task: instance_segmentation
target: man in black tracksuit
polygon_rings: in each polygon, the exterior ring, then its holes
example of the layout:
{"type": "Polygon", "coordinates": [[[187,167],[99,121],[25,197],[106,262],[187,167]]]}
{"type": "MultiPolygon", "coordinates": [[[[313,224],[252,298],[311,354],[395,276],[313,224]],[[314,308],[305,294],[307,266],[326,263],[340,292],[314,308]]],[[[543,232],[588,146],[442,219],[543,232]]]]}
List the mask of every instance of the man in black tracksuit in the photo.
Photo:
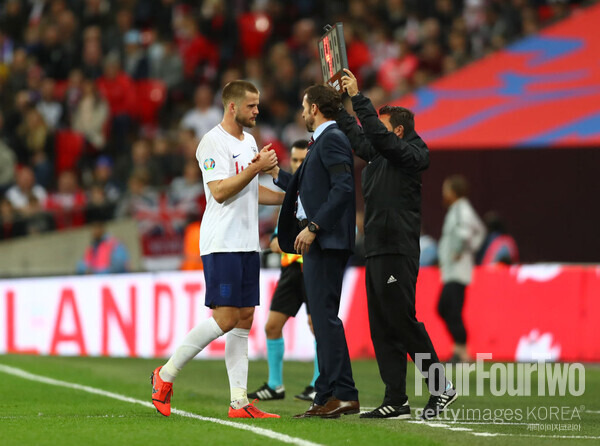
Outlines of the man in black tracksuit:
{"type": "Polygon", "coordinates": [[[351,98],[353,108],[363,127],[358,126],[355,118],[342,108],[337,117],[338,126],[348,137],[356,155],[368,162],[362,174],[362,184],[365,201],[366,284],[371,335],[381,376],[386,388],[383,404],[375,410],[361,414],[361,418],[411,418],[406,391],[407,352],[415,362],[415,354],[429,354],[429,358],[422,361],[421,371],[429,374],[434,378],[428,381],[430,390],[441,389],[430,398],[422,417],[427,420],[436,416],[457,398],[452,382],[447,381],[442,373],[433,374],[430,365],[440,362],[424,325],[416,319],[415,290],[419,266],[419,241],[421,221],[421,174],[429,165],[428,147],[414,130],[414,115],[406,108],[385,106],[381,109],[379,118],[370,100],[359,93],[355,77],[349,70],[345,70],[347,75],[342,78],[342,85],[351,98]]]}

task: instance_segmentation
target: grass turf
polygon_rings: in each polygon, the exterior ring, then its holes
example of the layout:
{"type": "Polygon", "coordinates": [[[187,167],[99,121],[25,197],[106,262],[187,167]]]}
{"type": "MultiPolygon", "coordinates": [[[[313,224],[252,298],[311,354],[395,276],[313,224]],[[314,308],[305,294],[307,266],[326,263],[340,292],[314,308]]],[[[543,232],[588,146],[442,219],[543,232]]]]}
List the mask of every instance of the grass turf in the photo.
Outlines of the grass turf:
{"type": "MultiPolygon", "coordinates": [[[[337,420],[304,419],[296,420],[291,417],[306,410],[308,403],[293,400],[293,396],[306,386],[312,375],[312,363],[285,362],[284,375],[287,394],[284,400],[258,403],[259,408],[282,415],[282,419],[248,420],[232,420],[238,423],[261,427],[299,439],[326,445],[462,445],[466,444],[501,445],[600,444],[600,367],[586,366],[586,391],[581,397],[495,396],[461,396],[451,408],[455,410],[520,410],[527,415],[527,408],[567,407],[578,411],[582,419],[562,420],[540,419],[538,409],[536,419],[524,419],[515,424],[468,420],[478,424],[466,424],[460,416],[458,421],[429,424],[392,420],[365,420],[355,416],[347,416],[337,420]],[[530,424],[546,426],[579,426],[578,430],[532,430],[530,424]]],[[[13,376],[0,371],[0,442],[3,446],[16,445],[147,445],[151,444],[206,445],[239,444],[264,446],[283,442],[252,433],[207,421],[173,415],[167,419],[151,408],[73,389],[58,387],[13,376]]],[[[50,357],[6,355],[0,357],[0,365],[15,367],[37,375],[92,387],[150,402],[149,375],[161,360],[98,358],[50,357]]],[[[183,371],[174,387],[173,407],[206,417],[227,419],[229,391],[224,361],[192,361],[183,371]]],[[[381,403],[383,389],[375,361],[353,361],[353,369],[362,407],[374,407],[381,403]]],[[[267,374],[266,361],[255,361],[250,363],[249,390],[255,390],[265,381],[267,374]]],[[[423,408],[428,396],[414,396],[414,367],[410,362],[407,387],[411,409],[423,408]]]]}

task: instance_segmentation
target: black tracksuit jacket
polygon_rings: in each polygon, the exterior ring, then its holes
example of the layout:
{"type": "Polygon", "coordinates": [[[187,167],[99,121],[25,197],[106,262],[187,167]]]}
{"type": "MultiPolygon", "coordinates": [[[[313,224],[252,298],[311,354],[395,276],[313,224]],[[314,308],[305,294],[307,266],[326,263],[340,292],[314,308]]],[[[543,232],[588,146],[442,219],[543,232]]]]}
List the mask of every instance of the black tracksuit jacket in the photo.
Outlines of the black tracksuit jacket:
{"type": "Polygon", "coordinates": [[[400,254],[418,259],[420,252],[419,243],[421,220],[421,172],[429,167],[429,151],[425,143],[414,130],[410,131],[401,138],[386,129],[379,119],[376,111],[368,98],[359,93],[351,98],[353,109],[359,118],[362,128],[357,124],[356,119],[344,109],[340,110],[336,119],[340,128],[348,137],[356,155],[368,162],[362,173],[362,187],[365,200],[365,243],[366,257],[390,254],[400,254]]]}

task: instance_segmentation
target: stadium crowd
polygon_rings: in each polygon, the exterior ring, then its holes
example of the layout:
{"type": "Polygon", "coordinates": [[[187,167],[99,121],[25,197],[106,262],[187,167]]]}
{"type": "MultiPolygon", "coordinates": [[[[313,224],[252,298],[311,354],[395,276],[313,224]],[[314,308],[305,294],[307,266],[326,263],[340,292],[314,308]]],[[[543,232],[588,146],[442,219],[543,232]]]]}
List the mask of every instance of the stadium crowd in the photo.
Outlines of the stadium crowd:
{"type": "MultiPolygon", "coordinates": [[[[217,92],[231,79],[246,78],[258,86],[261,92],[259,125],[252,131],[260,147],[271,142],[285,166],[292,141],[309,137],[301,117],[300,96],[306,86],[323,81],[316,46],[324,24],[343,21],[349,65],[376,106],[389,102],[503,46],[517,38],[535,33],[542,26],[565,16],[577,2],[554,0],[431,0],[332,0],[328,1],[238,0],[5,0],[0,7],[0,239],[77,226],[100,219],[129,216],[138,220],[142,234],[182,234],[185,224],[202,216],[204,193],[195,154],[201,136],[221,121],[222,109],[217,92]]],[[[274,228],[274,214],[262,211],[261,231],[266,234],[274,228]]]]}

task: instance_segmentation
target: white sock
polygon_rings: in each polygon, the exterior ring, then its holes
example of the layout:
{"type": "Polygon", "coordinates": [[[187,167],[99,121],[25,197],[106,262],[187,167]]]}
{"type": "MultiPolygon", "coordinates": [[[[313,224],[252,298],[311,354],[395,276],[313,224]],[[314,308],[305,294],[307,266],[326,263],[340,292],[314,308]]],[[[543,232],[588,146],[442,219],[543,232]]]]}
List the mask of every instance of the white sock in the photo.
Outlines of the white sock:
{"type": "Polygon", "coordinates": [[[186,335],[182,343],[168,361],[161,369],[159,375],[162,380],[168,382],[173,382],[183,367],[211,342],[225,333],[223,332],[213,317],[201,322],[186,335]]]}
{"type": "Polygon", "coordinates": [[[225,351],[225,361],[230,383],[231,399],[231,404],[234,409],[238,409],[248,404],[247,393],[248,361],[248,343],[249,329],[234,328],[227,335],[225,351]]]}

